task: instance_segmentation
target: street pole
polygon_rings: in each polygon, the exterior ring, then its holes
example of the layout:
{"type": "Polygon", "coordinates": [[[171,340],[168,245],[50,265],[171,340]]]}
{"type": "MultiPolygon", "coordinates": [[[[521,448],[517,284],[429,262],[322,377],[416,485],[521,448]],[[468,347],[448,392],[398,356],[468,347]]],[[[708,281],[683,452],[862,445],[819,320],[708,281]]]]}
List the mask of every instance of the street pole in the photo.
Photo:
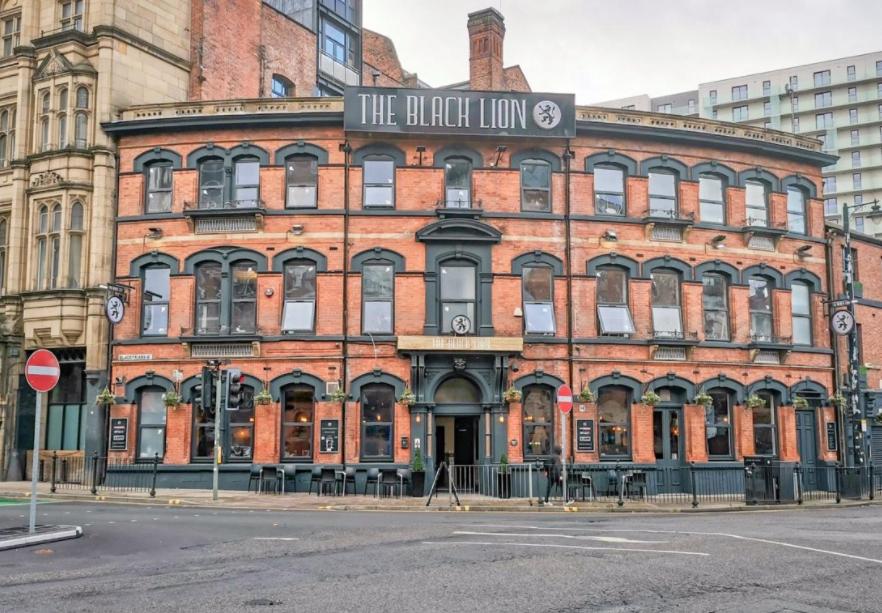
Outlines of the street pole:
{"type": "Polygon", "coordinates": [[[39,476],[39,461],[41,434],[41,412],[43,393],[36,390],[35,411],[34,440],[32,456],[32,474],[30,506],[29,517],[29,534],[35,534],[36,519],[37,487],[39,476]]]}
{"type": "Polygon", "coordinates": [[[213,501],[218,501],[219,471],[219,465],[221,461],[220,428],[220,422],[222,418],[222,402],[221,398],[222,388],[222,371],[219,365],[215,369],[215,413],[214,436],[214,451],[213,474],[213,492],[212,497],[213,501]]]}
{"type": "Polygon", "coordinates": [[[566,457],[567,459],[567,412],[561,412],[561,430],[562,452],[562,456],[561,460],[562,466],[562,492],[563,504],[566,505],[568,501],[566,457]]]}

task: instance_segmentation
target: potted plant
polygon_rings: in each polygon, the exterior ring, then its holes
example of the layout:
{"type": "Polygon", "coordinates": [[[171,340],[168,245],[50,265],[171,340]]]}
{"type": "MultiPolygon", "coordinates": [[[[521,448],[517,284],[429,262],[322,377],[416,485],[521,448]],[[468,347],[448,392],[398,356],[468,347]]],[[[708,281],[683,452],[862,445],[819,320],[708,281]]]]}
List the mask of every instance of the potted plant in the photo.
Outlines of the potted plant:
{"type": "Polygon", "coordinates": [[[165,406],[172,409],[176,409],[181,402],[181,397],[179,393],[174,390],[170,390],[163,394],[162,397],[165,406]]]}
{"type": "Polygon", "coordinates": [[[107,386],[96,396],[96,404],[100,406],[108,406],[114,403],[115,398],[107,386]]]}
{"type": "Polygon", "coordinates": [[[654,407],[661,399],[659,395],[653,391],[650,390],[643,394],[641,399],[642,403],[651,407],[654,407]]]}
{"type": "Polygon", "coordinates": [[[706,408],[713,404],[713,398],[708,394],[702,390],[694,399],[695,404],[700,405],[706,408]]]}
{"type": "Polygon", "coordinates": [[[838,392],[829,398],[831,405],[839,408],[845,405],[846,400],[844,396],[839,392],[838,392]]]}
{"type": "Polygon", "coordinates": [[[264,406],[272,403],[272,398],[270,392],[265,388],[264,388],[254,396],[254,404],[264,406]]]}
{"type": "Polygon", "coordinates": [[[425,468],[421,454],[421,450],[418,448],[414,450],[414,455],[411,464],[411,493],[413,497],[421,497],[424,495],[425,481],[425,468]]]}
{"type": "Polygon", "coordinates": [[[809,404],[807,400],[802,397],[798,396],[793,399],[793,405],[795,409],[805,409],[809,408],[809,404]]]}
{"type": "Polygon", "coordinates": [[[346,400],[347,396],[346,392],[342,387],[338,387],[338,388],[334,390],[330,396],[330,400],[334,402],[342,402],[346,400]]]}
{"type": "Polygon", "coordinates": [[[746,403],[747,408],[752,410],[754,409],[763,408],[767,402],[762,398],[755,394],[751,394],[746,400],[745,405],[746,403]]]}
{"type": "Polygon", "coordinates": [[[504,453],[500,456],[499,463],[499,469],[497,475],[497,488],[499,495],[498,497],[507,499],[511,497],[511,476],[508,455],[504,453]]]}
{"type": "Polygon", "coordinates": [[[414,405],[416,401],[416,397],[409,387],[405,387],[401,395],[398,399],[398,402],[405,405],[409,407],[414,405]]]}
{"type": "Polygon", "coordinates": [[[583,387],[579,392],[577,397],[580,402],[594,402],[595,398],[593,392],[587,387],[583,387]]]}
{"type": "Polygon", "coordinates": [[[522,394],[520,390],[519,390],[514,387],[510,387],[505,391],[503,395],[504,399],[507,403],[513,403],[520,402],[522,398],[522,394]]]}

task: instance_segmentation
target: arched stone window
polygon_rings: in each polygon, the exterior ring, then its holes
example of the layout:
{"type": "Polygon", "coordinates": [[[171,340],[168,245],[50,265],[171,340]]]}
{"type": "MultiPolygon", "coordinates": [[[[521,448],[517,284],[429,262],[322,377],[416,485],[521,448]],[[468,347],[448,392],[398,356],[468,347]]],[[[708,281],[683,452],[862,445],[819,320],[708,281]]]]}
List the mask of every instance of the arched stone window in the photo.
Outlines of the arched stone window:
{"type": "Polygon", "coordinates": [[[281,428],[282,440],[281,445],[283,461],[310,461],[313,457],[313,433],[315,417],[315,398],[316,392],[313,386],[305,383],[299,383],[284,387],[281,391],[282,413],[282,421],[281,428]]]}
{"type": "Polygon", "coordinates": [[[362,386],[360,399],[361,411],[361,460],[366,461],[393,461],[395,388],[383,383],[373,383],[362,386]]]}
{"type": "Polygon", "coordinates": [[[68,265],[67,276],[68,280],[66,286],[72,288],[78,288],[82,286],[82,259],[84,232],[84,208],[82,203],[75,200],[71,207],[68,240],[68,265]]]}
{"type": "Polygon", "coordinates": [[[537,457],[548,456],[551,452],[555,438],[554,434],[553,387],[536,383],[524,387],[522,391],[523,433],[523,445],[525,457],[537,457]]]}

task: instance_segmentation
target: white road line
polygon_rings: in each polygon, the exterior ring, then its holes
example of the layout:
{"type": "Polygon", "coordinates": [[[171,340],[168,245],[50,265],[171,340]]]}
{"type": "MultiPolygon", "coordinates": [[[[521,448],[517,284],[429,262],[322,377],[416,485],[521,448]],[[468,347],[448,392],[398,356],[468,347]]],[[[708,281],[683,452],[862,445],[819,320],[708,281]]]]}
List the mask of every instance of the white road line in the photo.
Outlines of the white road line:
{"type": "Polygon", "coordinates": [[[695,552],[630,548],[600,547],[553,544],[502,542],[459,541],[423,541],[422,544],[433,545],[465,545],[498,546],[573,549],[580,550],[622,552],[651,553],[698,556],[710,556],[710,554],[702,552],[695,552]]]}
{"type": "Polygon", "coordinates": [[[269,541],[297,541],[301,539],[294,537],[254,537],[254,540],[269,541]]]}
{"type": "Polygon", "coordinates": [[[490,532],[458,531],[454,531],[453,534],[461,535],[486,536],[534,537],[539,536],[547,538],[561,538],[598,541],[603,542],[614,543],[647,544],[666,543],[669,541],[654,541],[634,540],[620,537],[602,536],[597,536],[557,534],[540,534],[542,535],[523,533],[490,532]]]}

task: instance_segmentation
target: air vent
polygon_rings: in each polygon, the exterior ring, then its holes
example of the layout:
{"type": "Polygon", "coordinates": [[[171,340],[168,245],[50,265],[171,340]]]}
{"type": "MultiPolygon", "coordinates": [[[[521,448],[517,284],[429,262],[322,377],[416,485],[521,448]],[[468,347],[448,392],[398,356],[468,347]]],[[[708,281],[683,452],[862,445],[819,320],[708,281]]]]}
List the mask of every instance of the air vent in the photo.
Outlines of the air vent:
{"type": "Polygon", "coordinates": [[[686,348],[682,347],[671,347],[659,346],[656,350],[654,356],[655,360],[674,361],[681,361],[686,360],[686,348]]]}
{"type": "Polygon", "coordinates": [[[236,216],[234,217],[215,217],[197,218],[195,221],[195,234],[210,234],[244,232],[257,232],[257,221],[255,216],[236,216]]]}
{"type": "Polygon", "coordinates": [[[254,354],[253,345],[249,342],[241,343],[195,343],[191,345],[191,357],[196,358],[221,358],[252,357],[254,354]]]}
{"type": "Polygon", "coordinates": [[[652,240],[674,242],[678,242],[682,241],[682,228],[675,226],[657,225],[652,228],[652,240]]]}
{"type": "Polygon", "coordinates": [[[779,352],[775,351],[767,350],[758,350],[754,359],[754,363],[769,364],[781,364],[780,356],[779,352]]]}

